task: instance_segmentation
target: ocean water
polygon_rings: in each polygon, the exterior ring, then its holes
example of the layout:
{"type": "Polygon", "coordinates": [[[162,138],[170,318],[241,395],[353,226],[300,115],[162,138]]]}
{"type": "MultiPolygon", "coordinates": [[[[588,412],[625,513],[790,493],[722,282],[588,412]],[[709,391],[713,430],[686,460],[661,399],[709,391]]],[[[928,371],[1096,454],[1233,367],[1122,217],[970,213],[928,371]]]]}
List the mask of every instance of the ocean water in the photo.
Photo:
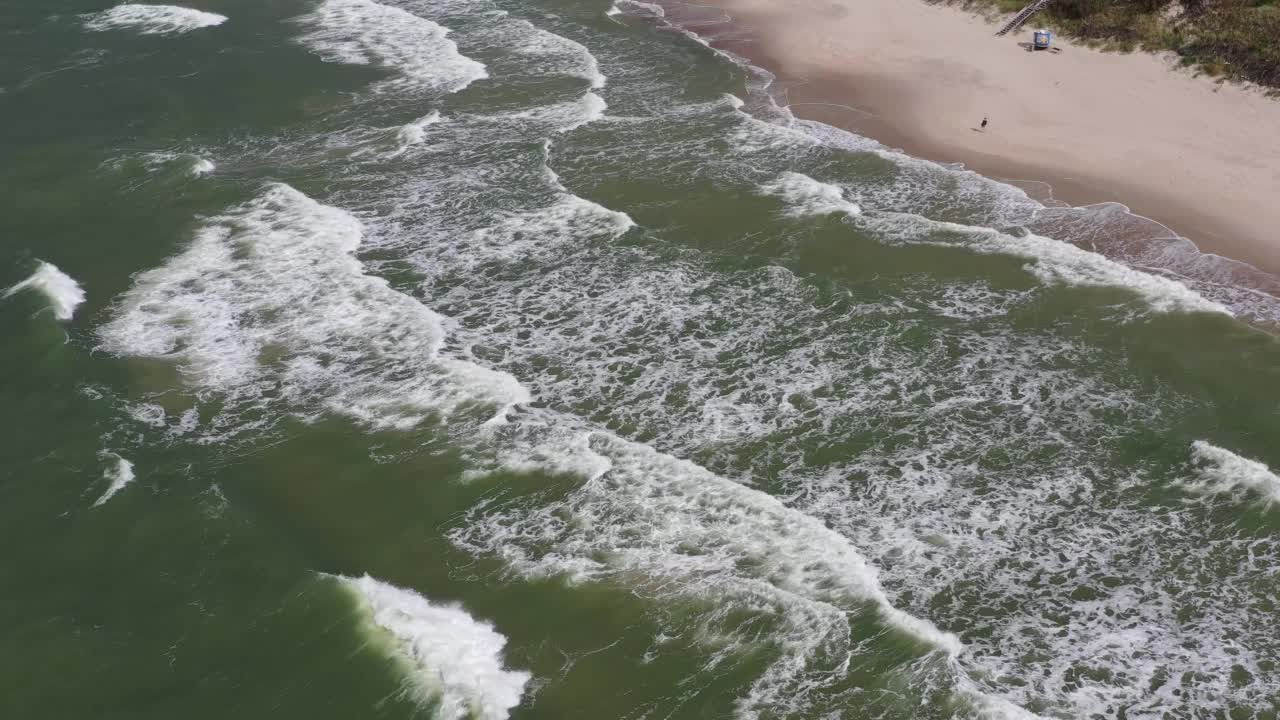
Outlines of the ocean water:
{"type": "Polygon", "coordinates": [[[191,7],[57,0],[8,6],[0,46],[0,287],[0,579],[0,709],[21,718],[864,718],[1276,718],[1280,711],[1280,279],[1220,257],[1119,206],[1065,209],[967,171],[911,158],[868,139],[790,117],[768,75],[703,42],[698,12],[682,5],[601,0],[202,0],[191,7]]]}

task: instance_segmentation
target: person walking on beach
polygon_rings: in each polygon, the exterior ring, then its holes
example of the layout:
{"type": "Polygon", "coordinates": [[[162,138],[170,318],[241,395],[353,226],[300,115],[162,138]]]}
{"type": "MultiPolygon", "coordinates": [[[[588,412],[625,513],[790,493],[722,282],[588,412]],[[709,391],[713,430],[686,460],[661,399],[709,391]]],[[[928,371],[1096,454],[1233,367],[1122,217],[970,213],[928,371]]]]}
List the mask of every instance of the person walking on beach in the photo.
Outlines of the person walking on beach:
{"type": "Polygon", "coordinates": [[[988,118],[989,117],[985,116],[980,125],[980,126],[983,131],[984,131],[988,124],[988,118]]]}

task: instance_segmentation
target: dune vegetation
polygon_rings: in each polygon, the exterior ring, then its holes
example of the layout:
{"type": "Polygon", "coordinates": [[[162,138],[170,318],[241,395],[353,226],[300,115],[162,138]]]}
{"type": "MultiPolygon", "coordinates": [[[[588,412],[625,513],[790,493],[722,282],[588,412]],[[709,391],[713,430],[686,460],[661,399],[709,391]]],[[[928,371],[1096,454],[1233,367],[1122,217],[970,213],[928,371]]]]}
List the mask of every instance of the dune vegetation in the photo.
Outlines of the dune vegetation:
{"type": "MultiPolygon", "coordinates": [[[[1048,27],[1064,35],[1116,50],[1173,51],[1181,57],[1183,63],[1210,74],[1234,80],[1247,80],[1272,88],[1280,88],[1280,0],[1054,0],[1028,24],[1048,27]]],[[[1029,0],[957,0],[962,4],[976,9],[985,7],[1003,12],[1016,12],[1029,0]]]]}

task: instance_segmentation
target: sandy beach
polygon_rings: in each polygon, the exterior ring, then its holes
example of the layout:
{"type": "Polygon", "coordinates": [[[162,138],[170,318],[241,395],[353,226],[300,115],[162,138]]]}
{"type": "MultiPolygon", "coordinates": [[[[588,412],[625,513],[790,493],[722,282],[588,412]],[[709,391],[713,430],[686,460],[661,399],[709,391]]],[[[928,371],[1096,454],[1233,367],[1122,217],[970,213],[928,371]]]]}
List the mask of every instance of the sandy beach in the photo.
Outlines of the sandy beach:
{"type": "Polygon", "coordinates": [[[937,161],[958,163],[996,179],[1049,182],[1055,198],[1077,205],[1117,201],[1194,241],[1203,250],[1243,260],[1271,272],[1280,271],[1280,142],[1280,103],[1255,89],[1217,82],[1176,67],[1174,58],[1143,53],[1106,53],[1054,38],[1060,52],[1031,52],[1028,48],[1034,22],[1004,38],[993,35],[998,26],[970,12],[915,0],[708,0],[696,5],[665,4],[670,12],[692,19],[699,34],[777,74],[794,114],[850,129],[916,155],[937,161]],[[991,119],[985,133],[977,129],[984,116],[991,119]]]}

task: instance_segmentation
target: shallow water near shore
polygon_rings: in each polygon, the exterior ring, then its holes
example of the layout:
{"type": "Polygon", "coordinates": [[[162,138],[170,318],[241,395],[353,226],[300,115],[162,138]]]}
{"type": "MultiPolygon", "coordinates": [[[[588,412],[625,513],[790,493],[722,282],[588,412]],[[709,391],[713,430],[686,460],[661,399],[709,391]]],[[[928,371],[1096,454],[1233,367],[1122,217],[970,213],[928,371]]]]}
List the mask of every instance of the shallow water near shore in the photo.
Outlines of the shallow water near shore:
{"type": "Polygon", "coordinates": [[[6,705],[23,717],[513,717],[1274,717],[1280,710],[1275,604],[1280,525],[1280,355],[1269,276],[1218,274],[1169,263],[1177,244],[1104,209],[1047,208],[1018,189],[898,154],[866,139],[791,117],[770,98],[768,78],[668,23],[656,5],[565,0],[212,1],[156,8],[65,0],[18,11],[0,55],[4,194],[0,515],[5,541],[6,705]]]}

